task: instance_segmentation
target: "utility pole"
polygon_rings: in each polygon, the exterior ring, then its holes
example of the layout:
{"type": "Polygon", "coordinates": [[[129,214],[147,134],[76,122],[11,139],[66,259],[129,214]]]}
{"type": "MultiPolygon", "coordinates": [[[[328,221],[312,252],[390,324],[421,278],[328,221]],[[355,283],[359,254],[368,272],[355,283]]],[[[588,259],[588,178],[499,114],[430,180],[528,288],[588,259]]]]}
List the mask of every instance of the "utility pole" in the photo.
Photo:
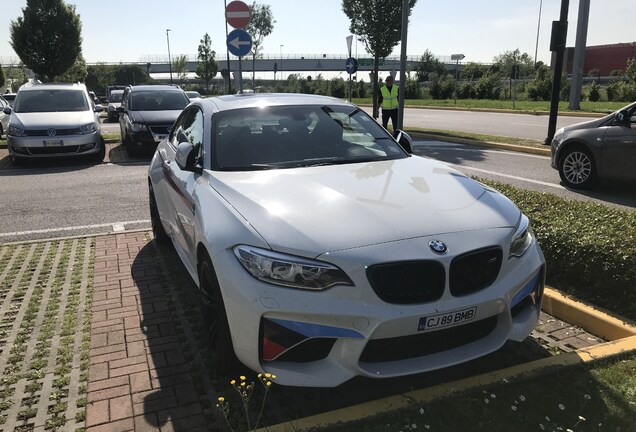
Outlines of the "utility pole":
{"type": "Polygon", "coordinates": [[[582,82],[584,67],[586,44],[589,16],[590,0],[579,0],[579,7],[575,48],[572,71],[572,83],[570,88],[569,105],[569,110],[580,110],[580,105],[582,82]]]}
{"type": "Polygon", "coordinates": [[[403,130],[404,107],[405,92],[406,80],[407,80],[406,73],[407,38],[408,30],[409,0],[403,0],[402,11],[401,45],[400,68],[401,72],[398,95],[398,123],[397,127],[399,130],[403,130]]]}
{"type": "Polygon", "coordinates": [[[560,88],[560,82],[563,69],[563,62],[567,35],[569,0],[561,0],[560,20],[552,22],[552,33],[550,46],[550,50],[556,53],[555,58],[553,81],[549,120],[547,137],[544,144],[550,146],[556,130],[556,124],[558,113],[558,108],[560,88]]]}
{"type": "Polygon", "coordinates": [[[173,84],[172,68],[171,61],[170,49],[169,36],[169,31],[170,33],[171,29],[166,29],[167,44],[168,50],[169,71],[170,73],[170,84],[173,84]]]}

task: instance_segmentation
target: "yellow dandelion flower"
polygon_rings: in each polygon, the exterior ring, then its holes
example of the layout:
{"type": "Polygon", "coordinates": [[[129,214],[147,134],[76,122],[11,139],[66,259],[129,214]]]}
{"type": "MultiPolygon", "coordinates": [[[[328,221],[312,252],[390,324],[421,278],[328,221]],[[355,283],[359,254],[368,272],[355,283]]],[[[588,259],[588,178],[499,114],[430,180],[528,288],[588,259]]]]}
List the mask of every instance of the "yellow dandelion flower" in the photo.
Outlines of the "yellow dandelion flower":
{"type": "Polygon", "coordinates": [[[262,373],[260,373],[257,375],[259,379],[260,378],[263,376],[262,373]]]}
{"type": "Polygon", "coordinates": [[[220,402],[224,402],[225,398],[224,400],[224,397],[220,396],[222,397],[218,397],[218,401],[220,402]]]}
{"type": "Polygon", "coordinates": [[[236,380],[231,380],[230,383],[231,385],[235,385],[236,384],[236,380]]]}
{"type": "Polygon", "coordinates": [[[271,379],[275,379],[278,377],[275,375],[271,375],[271,379]]]}
{"type": "Polygon", "coordinates": [[[265,377],[270,378],[271,376],[271,374],[270,373],[266,373],[265,376],[265,377]]]}
{"type": "Polygon", "coordinates": [[[240,376],[240,380],[243,381],[247,380],[246,379],[246,377],[244,376],[240,376]]]}
{"type": "Polygon", "coordinates": [[[241,387],[245,387],[246,385],[245,381],[244,383],[243,381],[241,384],[241,387]]]}
{"type": "Polygon", "coordinates": [[[267,387],[271,386],[272,382],[271,384],[271,381],[268,381],[266,384],[266,386],[269,386],[267,387]]]}

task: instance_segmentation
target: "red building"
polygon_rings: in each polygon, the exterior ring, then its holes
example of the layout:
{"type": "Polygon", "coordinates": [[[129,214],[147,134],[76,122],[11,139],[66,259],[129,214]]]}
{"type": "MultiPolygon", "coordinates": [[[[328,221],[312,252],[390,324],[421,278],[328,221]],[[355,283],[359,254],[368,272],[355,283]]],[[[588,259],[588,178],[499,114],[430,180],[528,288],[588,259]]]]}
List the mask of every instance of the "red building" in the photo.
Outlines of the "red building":
{"type": "MultiPolygon", "coordinates": [[[[636,58],[636,41],[629,43],[622,43],[606,45],[590,46],[587,47],[585,53],[584,74],[588,74],[589,70],[597,69],[601,76],[608,76],[612,71],[617,70],[625,71],[627,60],[631,58],[636,58]]],[[[571,75],[574,53],[574,47],[567,47],[564,59],[564,71],[571,75]]],[[[553,54],[553,62],[554,60],[554,52],[553,54]]]]}

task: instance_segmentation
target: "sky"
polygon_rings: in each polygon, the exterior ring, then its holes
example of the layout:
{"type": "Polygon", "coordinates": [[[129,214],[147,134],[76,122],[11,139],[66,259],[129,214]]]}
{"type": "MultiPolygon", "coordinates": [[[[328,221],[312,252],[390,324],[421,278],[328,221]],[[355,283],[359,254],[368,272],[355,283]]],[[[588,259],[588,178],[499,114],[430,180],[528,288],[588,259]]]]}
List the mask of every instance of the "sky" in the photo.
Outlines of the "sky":
{"type": "MultiPolygon", "coordinates": [[[[162,0],[66,0],[75,6],[82,20],[83,54],[87,62],[159,61],[167,58],[166,29],[170,29],[170,51],[173,59],[180,54],[195,56],[201,39],[205,33],[209,34],[218,60],[226,59],[224,0],[182,0],[178,2],[162,0]]],[[[413,9],[408,30],[407,55],[420,56],[427,49],[437,56],[448,57],[452,54],[465,54],[464,62],[491,62],[494,56],[517,48],[534,58],[540,5],[542,4],[537,58],[550,63],[549,41],[552,21],[558,19],[562,0],[419,0],[413,9]]],[[[342,11],[340,0],[258,0],[258,3],[270,5],[275,21],[273,33],[264,39],[263,53],[272,56],[292,56],[330,54],[347,55],[346,37],[349,33],[349,20],[342,11]]],[[[636,32],[633,22],[636,15],[636,3],[632,0],[591,0],[587,46],[636,41],[636,32]]],[[[27,0],[0,0],[0,63],[18,60],[10,44],[10,22],[20,16],[27,0]]],[[[574,46],[579,0],[569,0],[568,46],[574,46]]],[[[363,45],[354,39],[352,51],[355,57],[367,56],[363,45]]],[[[394,48],[393,55],[400,55],[400,44],[394,48]]]]}

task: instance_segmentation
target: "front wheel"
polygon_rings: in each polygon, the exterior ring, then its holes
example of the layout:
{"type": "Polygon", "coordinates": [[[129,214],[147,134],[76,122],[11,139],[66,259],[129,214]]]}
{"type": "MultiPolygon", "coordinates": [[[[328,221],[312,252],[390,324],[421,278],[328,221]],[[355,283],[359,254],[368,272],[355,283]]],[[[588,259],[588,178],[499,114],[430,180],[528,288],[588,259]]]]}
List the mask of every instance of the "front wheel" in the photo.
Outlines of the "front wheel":
{"type": "Polygon", "coordinates": [[[151,184],[149,182],[149,205],[151,221],[151,225],[154,237],[157,243],[161,244],[166,245],[170,243],[170,239],[165,230],[160,219],[155,196],[154,191],[151,184]]]}
{"type": "Polygon", "coordinates": [[[92,156],[93,161],[97,163],[102,163],[105,157],[106,153],[106,144],[104,139],[100,135],[99,146],[99,150],[97,153],[92,156]]]}
{"type": "Polygon", "coordinates": [[[575,146],[566,150],[559,163],[559,172],[561,179],[567,187],[580,190],[589,189],[595,185],[597,181],[597,174],[594,160],[590,151],[583,147],[579,146],[575,146]]]}
{"type": "Polygon", "coordinates": [[[245,370],[241,371],[242,365],[236,356],[233,346],[226,311],[222,297],[210,258],[206,254],[199,265],[199,282],[201,291],[205,330],[207,330],[207,337],[210,343],[213,352],[212,363],[218,377],[231,377],[233,374],[241,372],[245,374],[245,370]]]}

